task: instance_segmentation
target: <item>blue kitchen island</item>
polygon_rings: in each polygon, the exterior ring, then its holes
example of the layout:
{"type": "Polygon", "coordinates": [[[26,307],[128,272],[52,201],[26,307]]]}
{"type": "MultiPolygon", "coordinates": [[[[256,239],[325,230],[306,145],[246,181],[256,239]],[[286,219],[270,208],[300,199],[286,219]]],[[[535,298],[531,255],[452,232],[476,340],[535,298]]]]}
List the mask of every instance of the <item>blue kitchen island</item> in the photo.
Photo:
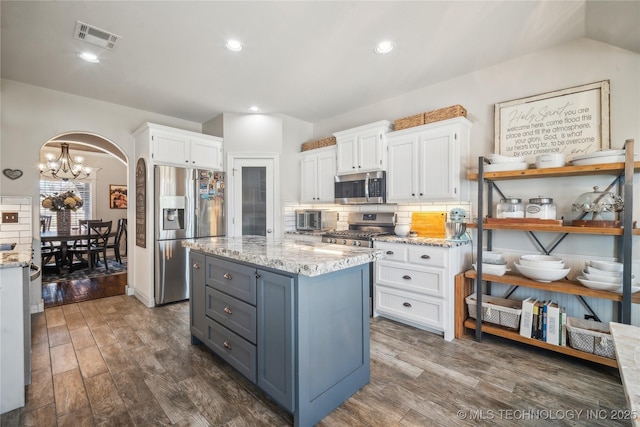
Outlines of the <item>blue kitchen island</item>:
{"type": "Polygon", "coordinates": [[[221,357],[281,406],[294,415],[294,426],[313,426],[367,383],[370,377],[369,340],[369,301],[370,263],[382,256],[382,250],[280,239],[269,239],[259,236],[245,236],[236,238],[210,238],[187,240],[182,244],[190,249],[190,298],[192,343],[202,343],[221,357]]]}

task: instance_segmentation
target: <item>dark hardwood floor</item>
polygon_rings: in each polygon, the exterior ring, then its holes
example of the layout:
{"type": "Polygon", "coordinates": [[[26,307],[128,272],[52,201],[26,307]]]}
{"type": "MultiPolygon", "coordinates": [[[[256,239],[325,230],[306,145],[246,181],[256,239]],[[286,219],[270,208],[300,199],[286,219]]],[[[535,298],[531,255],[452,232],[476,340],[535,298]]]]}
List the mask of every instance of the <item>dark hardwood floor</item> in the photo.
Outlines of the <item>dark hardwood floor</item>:
{"type": "Polygon", "coordinates": [[[91,300],[125,294],[125,288],[127,284],[127,272],[106,275],[101,277],[51,282],[42,285],[42,296],[45,308],[91,300]]]}
{"type": "MultiPolygon", "coordinates": [[[[133,297],[122,295],[49,308],[32,316],[32,384],[27,387],[26,407],[1,415],[0,426],[285,426],[292,424],[292,417],[272,403],[258,389],[203,346],[190,344],[188,301],[149,309],[133,297]]],[[[381,318],[371,319],[371,381],[320,422],[318,426],[445,426],[464,425],[539,426],[543,425],[590,426],[632,425],[628,420],[613,420],[612,416],[627,408],[618,370],[486,335],[481,343],[467,338],[446,342],[439,336],[381,318]]]]}

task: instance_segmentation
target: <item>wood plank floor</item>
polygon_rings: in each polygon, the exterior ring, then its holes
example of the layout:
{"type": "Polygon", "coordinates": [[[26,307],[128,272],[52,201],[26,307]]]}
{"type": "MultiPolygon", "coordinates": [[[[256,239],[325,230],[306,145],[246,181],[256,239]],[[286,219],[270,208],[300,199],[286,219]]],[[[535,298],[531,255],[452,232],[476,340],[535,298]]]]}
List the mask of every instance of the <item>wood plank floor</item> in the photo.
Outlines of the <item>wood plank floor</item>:
{"type": "MultiPolygon", "coordinates": [[[[292,424],[292,418],[264,397],[257,389],[204,347],[190,345],[188,302],[149,309],[134,298],[123,295],[50,308],[32,317],[33,382],[27,389],[26,407],[1,415],[0,422],[3,426],[285,426],[292,424]]],[[[380,318],[371,320],[371,381],[321,422],[320,426],[370,426],[541,425],[630,425],[629,421],[612,421],[613,411],[626,409],[625,398],[617,370],[491,337],[479,342],[465,338],[448,343],[439,336],[380,318]]]]}
{"type": "Polygon", "coordinates": [[[66,280],[46,283],[42,285],[42,296],[45,308],[114,296],[119,295],[124,295],[127,282],[127,272],[122,272],[94,278],[88,278],[76,280],[66,280]]]}

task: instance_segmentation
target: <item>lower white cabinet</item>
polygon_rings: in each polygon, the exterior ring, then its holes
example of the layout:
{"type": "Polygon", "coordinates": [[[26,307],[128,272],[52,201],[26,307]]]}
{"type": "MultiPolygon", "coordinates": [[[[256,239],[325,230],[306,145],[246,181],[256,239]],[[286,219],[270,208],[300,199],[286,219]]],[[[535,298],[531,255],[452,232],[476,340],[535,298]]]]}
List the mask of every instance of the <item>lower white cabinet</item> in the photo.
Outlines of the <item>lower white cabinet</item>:
{"type": "Polygon", "coordinates": [[[383,316],[418,328],[442,333],[445,340],[450,341],[454,338],[454,290],[455,276],[469,268],[471,260],[471,244],[449,247],[449,243],[443,240],[443,246],[382,242],[376,241],[374,247],[385,251],[385,257],[375,263],[374,284],[374,317],[383,316]]]}

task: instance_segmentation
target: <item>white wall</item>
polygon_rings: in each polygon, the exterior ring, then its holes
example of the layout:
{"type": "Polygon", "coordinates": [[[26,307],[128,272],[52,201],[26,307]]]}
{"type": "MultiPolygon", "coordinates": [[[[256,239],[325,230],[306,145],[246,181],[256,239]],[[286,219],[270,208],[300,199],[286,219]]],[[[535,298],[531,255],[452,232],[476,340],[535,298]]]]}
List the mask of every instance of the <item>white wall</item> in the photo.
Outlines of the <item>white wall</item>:
{"type": "MultiPolygon", "coordinates": [[[[39,203],[39,171],[38,166],[40,149],[44,143],[60,134],[68,132],[84,132],[96,134],[111,141],[127,154],[129,161],[128,175],[133,181],[135,164],[134,154],[134,142],[131,133],[144,122],[151,122],[193,131],[201,132],[201,124],[86,98],[3,79],[0,83],[2,105],[1,114],[0,169],[10,168],[23,170],[24,174],[21,178],[13,181],[2,175],[0,179],[0,195],[7,196],[11,195],[30,196],[35,204],[39,203]]],[[[128,269],[129,284],[135,286],[131,279],[135,266],[131,262],[128,269]]],[[[130,225],[136,223],[131,208],[127,213],[130,225]]],[[[34,215],[32,230],[39,229],[36,221],[38,217],[34,215]]],[[[134,184],[131,180],[128,188],[134,188],[134,184]]],[[[135,239],[129,239],[130,249],[135,239]]],[[[119,179],[119,183],[125,183],[126,179],[119,179]]]]}

